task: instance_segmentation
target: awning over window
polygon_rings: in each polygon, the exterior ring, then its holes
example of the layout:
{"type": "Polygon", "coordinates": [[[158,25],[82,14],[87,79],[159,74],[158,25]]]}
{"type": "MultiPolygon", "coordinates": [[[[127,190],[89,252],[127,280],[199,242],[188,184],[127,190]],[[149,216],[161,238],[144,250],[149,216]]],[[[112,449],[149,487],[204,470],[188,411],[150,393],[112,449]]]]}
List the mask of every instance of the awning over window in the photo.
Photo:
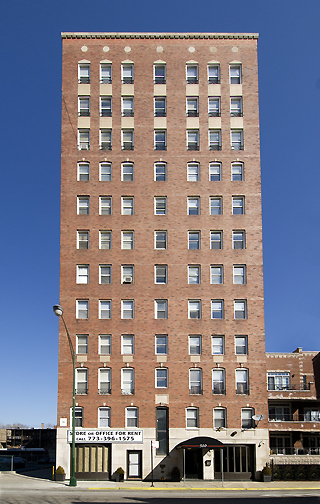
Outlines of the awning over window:
{"type": "Polygon", "coordinates": [[[195,437],[188,440],[182,442],[178,444],[175,448],[222,448],[224,447],[223,443],[216,439],[209,437],[195,437]]]}

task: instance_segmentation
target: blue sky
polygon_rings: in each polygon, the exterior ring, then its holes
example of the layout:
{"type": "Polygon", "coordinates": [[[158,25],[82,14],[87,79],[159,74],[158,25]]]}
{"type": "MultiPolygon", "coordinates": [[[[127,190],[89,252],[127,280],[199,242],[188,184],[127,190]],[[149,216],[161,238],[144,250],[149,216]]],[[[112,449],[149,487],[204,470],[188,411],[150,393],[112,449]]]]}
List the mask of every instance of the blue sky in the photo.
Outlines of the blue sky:
{"type": "Polygon", "coordinates": [[[56,423],[58,322],[51,309],[59,298],[60,119],[61,81],[61,31],[196,32],[260,32],[258,46],[261,138],[266,342],[266,351],[293,351],[298,345],[307,350],[320,350],[319,331],[319,249],[319,203],[320,171],[319,167],[320,39],[320,0],[201,0],[196,2],[189,0],[142,0],[114,2],[103,0],[29,0],[3,0],[0,19],[1,41],[1,129],[2,213],[1,254],[3,271],[1,281],[0,297],[2,308],[1,332],[0,401],[0,424],[19,422],[33,427],[56,423]]]}

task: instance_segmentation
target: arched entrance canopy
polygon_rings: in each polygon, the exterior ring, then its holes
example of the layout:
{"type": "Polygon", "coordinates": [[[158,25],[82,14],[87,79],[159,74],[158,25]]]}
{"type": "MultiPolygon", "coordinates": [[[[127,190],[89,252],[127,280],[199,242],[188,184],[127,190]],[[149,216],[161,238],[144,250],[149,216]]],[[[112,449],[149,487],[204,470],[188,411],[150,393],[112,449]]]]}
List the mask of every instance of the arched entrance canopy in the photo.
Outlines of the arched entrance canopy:
{"type": "Polygon", "coordinates": [[[210,437],[202,436],[198,436],[200,437],[195,437],[185,441],[179,443],[175,448],[179,449],[182,448],[223,448],[224,446],[222,442],[216,439],[210,437]]]}

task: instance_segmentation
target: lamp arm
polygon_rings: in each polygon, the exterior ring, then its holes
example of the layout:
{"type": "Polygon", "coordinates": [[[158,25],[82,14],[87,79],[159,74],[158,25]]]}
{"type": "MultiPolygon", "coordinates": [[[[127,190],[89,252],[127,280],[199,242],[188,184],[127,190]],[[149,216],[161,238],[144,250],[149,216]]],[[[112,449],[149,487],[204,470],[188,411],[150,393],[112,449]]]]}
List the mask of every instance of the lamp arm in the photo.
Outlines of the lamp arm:
{"type": "Polygon", "coordinates": [[[61,315],[67,335],[70,349],[72,359],[73,359],[75,354],[73,345],[67,328],[63,315],[61,315]]]}

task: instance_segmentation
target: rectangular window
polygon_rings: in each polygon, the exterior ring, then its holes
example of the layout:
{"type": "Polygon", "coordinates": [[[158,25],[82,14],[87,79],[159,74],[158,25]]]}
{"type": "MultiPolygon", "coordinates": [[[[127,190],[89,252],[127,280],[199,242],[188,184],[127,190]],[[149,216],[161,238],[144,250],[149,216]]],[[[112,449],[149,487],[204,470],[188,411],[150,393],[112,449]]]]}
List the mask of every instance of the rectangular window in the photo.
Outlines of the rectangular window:
{"type": "Polygon", "coordinates": [[[211,197],[209,198],[210,206],[210,215],[221,215],[222,213],[222,197],[211,197]]]}
{"type": "Polygon", "coordinates": [[[223,307],[224,309],[224,304],[223,300],[211,300],[211,319],[223,319],[224,317],[224,312],[223,307]]]}
{"type": "Polygon", "coordinates": [[[165,299],[157,299],[159,300],[155,300],[155,319],[168,319],[168,301],[165,299]]]}
{"type": "Polygon", "coordinates": [[[233,215],[241,215],[245,213],[245,197],[243,196],[236,196],[232,197],[232,211],[233,215]]]}
{"type": "MultiPolygon", "coordinates": [[[[268,411],[269,421],[288,421],[293,420],[293,415],[291,414],[291,410],[290,405],[280,404],[276,404],[278,405],[269,405],[268,411]]],[[[282,455],[285,452],[281,452],[282,455]]]]}
{"type": "Polygon", "coordinates": [[[99,180],[102,181],[111,181],[112,179],[112,164],[110,163],[100,163],[99,168],[99,180]]]}
{"type": "Polygon", "coordinates": [[[209,130],[209,149],[212,150],[221,150],[221,131],[219,130],[209,130]]]}
{"type": "Polygon", "coordinates": [[[134,301],[132,300],[121,300],[121,318],[124,319],[133,319],[134,317],[134,301]]]}
{"type": "Polygon", "coordinates": [[[247,317],[247,301],[245,300],[234,300],[234,319],[246,319],[247,317]]]}
{"type": "Polygon", "coordinates": [[[154,235],[155,239],[155,249],[166,249],[167,247],[167,231],[155,231],[154,235]]]}
{"type": "Polygon", "coordinates": [[[199,428],[199,419],[198,408],[187,408],[186,411],[186,428],[199,428]]]}
{"type": "Polygon", "coordinates": [[[77,211],[78,215],[88,215],[89,213],[89,203],[90,199],[89,196],[78,196],[77,199],[77,211]]]}
{"type": "Polygon", "coordinates": [[[100,99],[100,116],[103,117],[111,117],[112,115],[112,101],[111,97],[105,97],[101,96],[100,99]]]}
{"type": "Polygon", "coordinates": [[[250,428],[254,427],[254,421],[252,417],[254,416],[254,410],[251,408],[242,408],[241,411],[241,428],[243,429],[250,428]]]}
{"type": "Polygon", "coordinates": [[[130,368],[123,368],[121,371],[121,391],[122,395],[130,395],[134,394],[134,369],[130,368]]]}
{"type": "Polygon", "coordinates": [[[99,265],[99,283],[102,284],[111,284],[111,265],[99,265]]]}
{"type": "Polygon", "coordinates": [[[168,352],[168,336],[166,335],[160,334],[162,335],[155,335],[155,354],[158,355],[166,355],[168,352]]]}
{"type": "Polygon", "coordinates": [[[110,355],[111,353],[111,335],[99,335],[99,354],[102,355],[110,355]]]}
{"type": "Polygon", "coordinates": [[[231,117],[242,117],[243,113],[242,110],[242,97],[231,97],[230,100],[230,113],[231,117]]]}
{"type": "Polygon", "coordinates": [[[168,386],[168,369],[166,368],[157,368],[155,371],[155,388],[167,388],[168,386]]]}
{"type": "Polygon", "coordinates": [[[78,168],[77,172],[78,178],[77,176],[78,181],[89,181],[90,169],[90,164],[88,163],[78,163],[77,168],[78,168]]]}
{"type": "Polygon", "coordinates": [[[75,386],[76,384],[76,394],[79,395],[83,395],[88,393],[88,370],[83,368],[76,368],[75,373],[76,371],[75,382],[76,380],[75,386]]]}
{"type": "Polygon", "coordinates": [[[213,284],[223,284],[223,266],[221,265],[211,265],[210,268],[210,283],[213,284]]]}
{"type": "Polygon", "coordinates": [[[110,394],[111,392],[111,369],[109,368],[100,368],[98,371],[99,375],[98,376],[99,381],[98,386],[99,394],[110,394]]]}
{"type": "Polygon", "coordinates": [[[199,265],[189,265],[188,268],[188,284],[200,284],[201,282],[201,266],[199,265]]]}
{"type": "Polygon", "coordinates": [[[124,284],[133,284],[134,280],[134,266],[132,265],[122,265],[121,268],[121,283],[124,284]]]}
{"type": "Polygon", "coordinates": [[[166,65],[164,64],[155,64],[154,67],[154,84],[165,84],[166,82],[166,65]]]}
{"type": "Polygon", "coordinates": [[[198,368],[192,368],[194,369],[189,369],[189,393],[192,394],[202,394],[202,370],[198,368]]]}
{"type": "Polygon", "coordinates": [[[212,355],[223,355],[224,353],[224,336],[212,336],[211,340],[212,346],[212,355]]]}
{"type": "Polygon", "coordinates": [[[155,265],[154,269],[155,273],[155,284],[167,284],[167,265],[155,265]]]}
{"type": "Polygon", "coordinates": [[[200,231],[189,231],[188,234],[188,249],[194,249],[192,250],[199,249],[200,249],[200,231]]]}
{"type": "Polygon", "coordinates": [[[209,117],[219,117],[221,116],[220,101],[220,97],[209,97],[208,100],[208,113],[209,117]]]}
{"type": "Polygon", "coordinates": [[[211,231],[210,234],[210,248],[213,249],[222,249],[223,247],[223,243],[222,239],[223,235],[222,236],[222,231],[211,231]]]}
{"type": "Polygon", "coordinates": [[[99,300],[99,319],[111,319],[111,300],[99,300]]]}
{"type": "Polygon", "coordinates": [[[121,166],[121,180],[124,181],[133,181],[134,179],[134,164],[132,163],[123,163],[121,166]]]}
{"type": "Polygon", "coordinates": [[[138,419],[138,408],[136,407],[127,407],[126,410],[126,428],[138,428],[139,424],[138,419]]]}
{"type": "Polygon", "coordinates": [[[89,301],[87,300],[76,300],[76,318],[79,319],[88,319],[89,317],[89,301]]]}
{"type": "Polygon", "coordinates": [[[102,407],[98,408],[98,427],[101,428],[110,428],[111,426],[111,408],[109,407],[102,407]]]}
{"type": "Polygon", "coordinates": [[[288,372],[268,372],[267,374],[268,386],[268,390],[290,390],[290,373],[288,372]]]}
{"type": "Polygon", "coordinates": [[[168,454],[169,450],[169,409],[166,407],[156,407],[156,439],[159,443],[159,447],[156,451],[156,455],[164,455],[168,454]]]}
{"type": "Polygon", "coordinates": [[[319,409],[318,409],[314,407],[312,408],[305,408],[304,411],[304,421],[319,422],[320,420],[320,418],[319,409]]]}
{"type": "Polygon", "coordinates": [[[243,132],[242,130],[231,130],[231,149],[236,150],[242,150],[244,149],[243,132]]]}
{"type": "Polygon", "coordinates": [[[89,231],[77,231],[77,249],[89,249],[89,231]]]}
{"type": "MultiPolygon", "coordinates": [[[[83,408],[81,407],[75,407],[75,427],[83,427],[83,408]]],[[[72,419],[70,423],[72,426],[72,419]]]]}
{"type": "Polygon", "coordinates": [[[187,150],[192,151],[198,151],[199,149],[200,144],[199,143],[199,130],[187,130],[187,150]]]}
{"type": "Polygon", "coordinates": [[[132,197],[121,197],[121,211],[122,215],[133,215],[134,213],[134,198],[132,197]]]}
{"type": "Polygon", "coordinates": [[[133,355],[134,353],[134,336],[132,335],[122,335],[121,338],[121,354],[124,355],[133,355]]]}
{"type": "Polygon", "coordinates": [[[188,64],[186,68],[186,76],[187,84],[196,84],[199,82],[198,77],[198,65],[192,64],[188,64]]]}
{"type": "Polygon", "coordinates": [[[99,248],[102,249],[111,249],[112,242],[111,237],[112,239],[112,235],[111,231],[99,231],[99,248]]]}
{"type": "Polygon", "coordinates": [[[210,163],[209,166],[209,181],[221,181],[221,163],[210,163]]]}
{"type": "Polygon", "coordinates": [[[166,98],[164,97],[155,97],[154,100],[154,116],[157,117],[166,117],[166,98]]]}
{"type": "Polygon", "coordinates": [[[80,129],[78,131],[78,150],[90,150],[90,130],[80,129]]]}
{"type": "Polygon", "coordinates": [[[88,354],[88,335],[77,335],[76,338],[76,353],[85,355],[88,354]]]}
{"type": "Polygon", "coordinates": [[[241,368],[243,369],[238,369],[235,371],[236,375],[236,392],[237,394],[241,394],[248,395],[249,393],[248,371],[249,370],[245,369],[241,368]]]}
{"type": "Polygon", "coordinates": [[[110,130],[105,129],[101,129],[99,133],[100,133],[100,150],[112,150],[112,131],[110,130]]]}
{"type": "Polygon", "coordinates": [[[214,408],[213,413],[213,426],[218,429],[221,428],[226,428],[227,425],[226,420],[226,409],[224,408],[214,408]]]}
{"type": "Polygon", "coordinates": [[[190,215],[199,215],[200,213],[200,198],[198,197],[188,197],[187,200],[187,214],[190,215]]]}
{"type": "Polygon", "coordinates": [[[134,150],[134,131],[132,130],[122,130],[121,133],[122,146],[122,150],[134,150]]]}
{"type": "Polygon", "coordinates": [[[79,284],[88,284],[89,282],[89,265],[77,265],[76,270],[76,283],[79,284]]]}
{"type": "Polygon", "coordinates": [[[125,117],[133,117],[134,115],[134,98],[132,97],[123,97],[121,98],[122,102],[122,116],[125,117]]]}
{"type": "Polygon", "coordinates": [[[166,163],[155,163],[154,168],[154,180],[157,181],[166,181],[167,177],[167,167],[166,163]]]}
{"type": "Polygon", "coordinates": [[[188,117],[197,117],[199,116],[198,99],[197,97],[187,97],[186,102],[186,113],[188,117]]]}
{"type": "Polygon", "coordinates": [[[134,231],[122,231],[121,234],[121,248],[124,249],[133,249],[134,247],[134,231]]]}
{"type": "Polygon", "coordinates": [[[221,368],[217,368],[212,370],[212,390],[213,394],[224,394],[226,393],[225,384],[225,370],[221,368]]]}
{"type": "Polygon", "coordinates": [[[195,182],[200,180],[200,167],[199,163],[188,163],[187,166],[187,181],[195,182]]]}
{"type": "Polygon", "coordinates": [[[242,78],[241,71],[241,65],[230,65],[229,76],[230,74],[230,84],[241,84],[242,81],[241,76],[242,78]]]}
{"type": "Polygon", "coordinates": [[[103,84],[111,84],[112,82],[112,65],[110,64],[101,63],[100,66],[100,83],[103,84]]]}
{"type": "Polygon", "coordinates": [[[231,180],[234,181],[243,181],[243,173],[244,175],[243,163],[239,162],[235,162],[231,164],[231,180]]]}
{"type": "Polygon", "coordinates": [[[189,335],[189,355],[201,355],[202,351],[202,346],[201,335],[189,335]]]}
{"type": "Polygon", "coordinates": [[[154,197],[154,214],[157,215],[166,215],[167,211],[167,197],[165,196],[161,197],[154,197]]]}
{"type": "Polygon", "coordinates": [[[201,300],[188,300],[188,318],[191,319],[200,319],[201,317],[201,300]]]}
{"type": "Polygon", "coordinates": [[[132,64],[122,64],[122,83],[125,84],[133,84],[134,82],[134,65],[132,64]]]}
{"type": "Polygon", "coordinates": [[[112,198],[108,196],[109,197],[99,197],[99,214],[102,215],[111,215],[112,211],[112,198]]]}
{"type": "Polygon", "coordinates": [[[154,133],[154,146],[155,150],[165,150],[167,149],[166,140],[166,130],[155,130],[154,133]]]}
{"type": "Polygon", "coordinates": [[[245,249],[245,231],[233,231],[232,236],[233,245],[233,249],[245,249]]]}
{"type": "Polygon", "coordinates": [[[233,284],[246,284],[246,266],[244,265],[233,265],[233,284]]]}
{"type": "Polygon", "coordinates": [[[247,355],[248,353],[248,343],[247,336],[235,336],[235,354],[238,355],[247,355]]]}
{"type": "Polygon", "coordinates": [[[89,63],[87,64],[79,64],[78,69],[78,83],[83,84],[90,84],[90,65],[89,63]]]}
{"type": "Polygon", "coordinates": [[[211,84],[220,84],[220,65],[218,64],[209,64],[208,67],[208,83],[211,84]]]}

